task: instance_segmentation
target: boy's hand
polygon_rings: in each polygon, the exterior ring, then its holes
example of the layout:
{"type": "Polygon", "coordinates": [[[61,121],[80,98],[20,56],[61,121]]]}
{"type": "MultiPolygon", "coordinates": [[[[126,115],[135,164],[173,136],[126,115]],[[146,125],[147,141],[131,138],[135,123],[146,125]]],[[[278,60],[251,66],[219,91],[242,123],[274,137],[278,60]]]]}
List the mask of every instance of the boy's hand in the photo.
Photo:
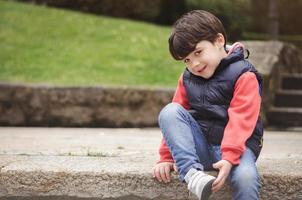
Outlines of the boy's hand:
{"type": "Polygon", "coordinates": [[[213,164],[213,168],[218,169],[219,169],[219,172],[217,177],[213,183],[212,186],[212,191],[215,192],[216,192],[221,189],[225,182],[229,174],[232,167],[232,165],[229,161],[225,160],[221,160],[213,164]]]}
{"type": "Polygon", "coordinates": [[[163,162],[155,165],[152,170],[152,175],[154,179],[156,177],[159,182],[162,182],[167,183],[171,181],[170,176],[170,171],[173,170],[177,171],[176,166],[171,162],[163,162]]]}

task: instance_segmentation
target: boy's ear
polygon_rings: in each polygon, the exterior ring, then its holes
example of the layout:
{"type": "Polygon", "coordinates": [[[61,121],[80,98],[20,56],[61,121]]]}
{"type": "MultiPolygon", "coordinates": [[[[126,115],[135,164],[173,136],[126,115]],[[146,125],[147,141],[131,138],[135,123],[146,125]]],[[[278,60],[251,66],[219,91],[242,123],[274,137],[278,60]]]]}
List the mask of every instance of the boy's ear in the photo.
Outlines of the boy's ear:
{"type": "Polygon", "coordinates": [[[220,48],[224,47],[225,42],[225,38],[224,38],[223,34],[219,33],[218,32],[217,37],[215,41],[216,44],[218,48],[220,48]]]}

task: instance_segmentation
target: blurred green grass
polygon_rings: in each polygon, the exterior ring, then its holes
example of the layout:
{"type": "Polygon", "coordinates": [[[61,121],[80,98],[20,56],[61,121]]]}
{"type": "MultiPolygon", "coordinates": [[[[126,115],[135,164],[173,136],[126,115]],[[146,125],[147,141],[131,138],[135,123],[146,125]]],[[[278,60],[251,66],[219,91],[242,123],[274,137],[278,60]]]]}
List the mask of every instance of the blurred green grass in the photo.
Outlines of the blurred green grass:
{"type": "Polygon", "coordinates": [[[167,41],[170,31],[170,27],[163,27],[140,22],[92,15],[34,5],[1,0],[0,5],[0,81],[23,83],[39,83],[52,85],[75,86],[114,85],[145,86],[175,86],[179,75],[183,70],[183,64],[173,60],[169,54],[167,41]]]}

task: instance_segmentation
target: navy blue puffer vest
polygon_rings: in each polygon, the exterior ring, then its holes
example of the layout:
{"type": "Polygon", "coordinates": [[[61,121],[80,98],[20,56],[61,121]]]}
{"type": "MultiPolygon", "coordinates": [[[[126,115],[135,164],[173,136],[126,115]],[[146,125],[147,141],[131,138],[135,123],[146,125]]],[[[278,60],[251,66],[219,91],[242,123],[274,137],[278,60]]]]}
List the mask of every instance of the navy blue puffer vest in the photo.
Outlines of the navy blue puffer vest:
{"type": "MultiPolygon", "coordinates": [[[[211,78],[207,79],[194,75],[186,69],[183,75],[183,80],[191,110],[189,111],[193,117],[199,124],[209,143],[220,145],[223,137],[224,131],[228,121],[228,109],[233,96],[234,89],[237,79],[244,73],[248,71],[255,74],[259,83],[260,93],[261,95],[262,85],[262,79],[260,75],[251,63],[244,59],[242,49],[237,49],[227,57],[221,60],[221,61],[215,72],[211,78]]],[[[253,133],[246,143],[246,146],[250,148],[255,154],[257,158],[260,153],[262,146],[263,127],[259,117],[254,130],[253,133]]]]}

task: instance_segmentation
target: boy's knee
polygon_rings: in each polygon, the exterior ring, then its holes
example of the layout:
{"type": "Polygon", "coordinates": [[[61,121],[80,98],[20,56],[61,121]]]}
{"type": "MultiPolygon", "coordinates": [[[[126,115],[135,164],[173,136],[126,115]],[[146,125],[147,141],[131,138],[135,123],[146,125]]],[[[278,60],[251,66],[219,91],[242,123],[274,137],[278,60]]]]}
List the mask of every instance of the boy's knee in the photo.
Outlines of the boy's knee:
{"type": "Polygon", "coordinates": [[[163,122],[168,120],[169,121],[174,118],[177,117],[177,116],[182,109],[184,109],[180,104],[176,103],[170,103],[166,105],[160,112],[158,118],[159,124],[161,124],[163,122]]]}
{"type": "Polygon", "coordinates": [[[236,188],[250,188],[256,186],[257,186],[260,184],[260,180],[259,176],[257,172],[254,168],[250,167],[245,167],[237,171],[236,172],[232,178],[231,180],[231,184],[236,188]]]}

